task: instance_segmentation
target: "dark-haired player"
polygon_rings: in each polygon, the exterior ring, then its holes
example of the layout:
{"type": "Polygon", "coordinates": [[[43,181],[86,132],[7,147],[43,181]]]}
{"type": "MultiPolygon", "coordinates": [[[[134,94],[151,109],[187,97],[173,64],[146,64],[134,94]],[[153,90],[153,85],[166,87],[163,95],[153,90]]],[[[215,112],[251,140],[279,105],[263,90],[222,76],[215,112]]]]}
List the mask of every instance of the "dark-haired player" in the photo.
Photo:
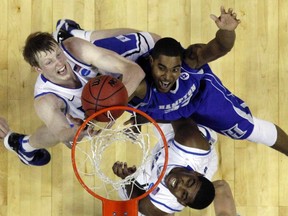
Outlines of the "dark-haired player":
{"type": "MultiPolygon", "coordinates": [[[[235,204],[228,184],[224,181],[220,180],[213,183],[210,181],[217,169],[218,159],[214,145],[217,139],[215,132],[202,126],[198,127],[204,132],[201,134],[196,125],[189,119],[183,119],[172,122],[173,129],[169,130],[165,129],[165,136],[167,140],[169,148],[168,160],[168,164],[166,172],[163,178],[156,188],[146,197],[139,201],[139,211],[145,215],[170,215],[174,213],[182,211],[185,206],[196,209],[202,209],[207,207],[216,197],[217,207],[216,216],[224,212],[228,215],[235,216],[236,214],[235,204]]],[[[165,160],[165,153],[162,147],[162,143],[159,143],[154,150],[155,159],[152,163],[149,161],[146,165],[142,175],[141,173],[136,177],[137,185],[142,187],[143,191],[134,185],[133,189],[132,198],[141,195],[147,189],[147,185],[151,185],[158,180],[159,171],[163,167],[165,160]],[[147,179],[147,174],[151,177],[147,179]]],[[[128,167],[126,163],[116,162],[113,166],[113,170],[116,175],[123,178],[137,170],[135,167],[128,167]]],[[[123,194],[128,198],[126,194],[131,194],[131,188],[129,184],[123,194]]]]}

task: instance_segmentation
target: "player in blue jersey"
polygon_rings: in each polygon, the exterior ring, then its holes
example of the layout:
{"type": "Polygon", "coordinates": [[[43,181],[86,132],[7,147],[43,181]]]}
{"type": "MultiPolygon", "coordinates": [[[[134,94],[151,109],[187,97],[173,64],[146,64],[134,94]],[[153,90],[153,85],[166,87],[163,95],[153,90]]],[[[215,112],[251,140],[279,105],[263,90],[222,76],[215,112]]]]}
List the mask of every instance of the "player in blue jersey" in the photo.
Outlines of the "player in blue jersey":
{"type": "MultiPolygon", "coordinates": [[[[218,55],[222,55],[226,53],[232,48],[235,38],[235,34],[234,30],[238,24],[235,13],[231,11],[226,12],[222,7],[220,19],[213,17],[217,25],[221,30],[217,32],[215,41],[225,38],[226,42],[219,46],[213,40],[207,44],[196,44],[192,45],[186,49],[183,49],[180,43],[172,38],[163,38],[157,41],[156,45],[148,55],[140,58],[139,62],[146,73],[146,81],[143,81],[136,90],[129,104],[145,112],[160,121],[169,121],[185,117],[185,118],[192,117],[197,123],[202,124],[222,134],[230,137],[234,139],[246,139],[250,141],[266,145],[288,156],[288,135],[278,126],[268,121],[262,120],[253,116],[249,108],[244,101],[233,94],[225,87],[219,79],[212,71],[207,63],[215,59],[218,55]],[[235,19],[228,19],[224,21],[224,14],[232,17],[235,19]],[[225,33],[225,37],[220,35],[225,33]],[[231,43],[227,43],[229,38],[231,43]]],[[[112,47],[106,47],[105,48],[112,49],[112,47]]]]}
{"type": "MultiPolygon", "coordinates": [[[[215,46],[212,41],[207,44],[196,44],[192,45],[186,49],[183,49],[180,43],[172,38],[163,38],[158,41],[150,54],[147,58],[143,57],[139,62],[146,72],[146,81],[141,83],[134,93],[134,97],[130,102],[131,105],[140,109],[160,121],[164,120],[169,121],[185,117],[191,117],[199,123],[204,125],[222,134],[230,137],[234,139],[246,139],[253,142],[264,144],[288,156],[288,136],[280,127],[270,122],[256,118],[251,112],[243,100],[232,94],[212,71],[207,63],[229,51],[233,46],[235,35],[234,30],[238,24],[235,13],[231,10],[226,13],[223,7],[221,9],[221,17],[212,16],[218,27],[223,31],[218,31],[215,39],[218,40],[222,38],[226,39],[225,46],[215,46]],[[236,19],[230,19],[224,20],[226,14],[236,19]],[[227,43],[229,36],[231,43],[227,43]],[[220,35],[225,33],[225,37],[220,35]]],[[[106,46],[104,48],[113,49],[115,48],[106,46]]],[[[89,39],[93,41],[93,33],[89,39]]],[[[98,42],[97,46],[102,46],[98,42]]]]}
{"type": "MultiPolygon", "coordinates": [[[[160,184],[146,197],[138,202],[138,206],[141,213],[145,215],[170,215],[183,210],[185,206],[196,209],[202,209],[207,207],[214,200],[214,191],[216,195],[214,203],[216,215],[224,214],[234,216],[236,215],[236,209],[232,194],[228,184],[224,180],[213,181],[214,187],[210,181],[217,169],[218,159],[216,151],[214,146],[216,141],[216,133],[209,129],[201,126],[197,128],[196,124],[189,119],[182,119],[172,122],[173,128],[164,131],[169,146],[168,163],[166,172],[160,184]],[[202,135],[199,129],[203,131],[202,135]]],[[[148,161],[142,174],[142,170],[136,178],[137,187],[133,186],[132,198],[143,194],[148,185],[155,183],[158,179],[159,170],[163,165],[165,161],[164,154],[163,145],[160,141],[153,150],[155,155],[157,155],[156,160],[152,162],[148,161]]],[[[128,167],[127,163],[119,162],[115,162],[112,168],[114,173],[123,179],[137,170],[135,166],[128,167]]],[[[131,194],[131,185],[127,185],[125,191],[120,191],[121,197],[128,199],[127,194],[131,194]]]]}
{"type": "Polygon", "coordinates": [[[233,94],[224,86],[216,75],[211,70],[208,64],[194,54],[201,50],[201,46],[194,46],[195,51],[191,52],[184,50],[179,42],[172,38],[163,38],[156,42],[149,59],[150,63],[146,63],[150,68],[146,69],[151,78],[147,83],[142,83],[143,87],[140,89],[139,94],[132,99],[131,104],[150,115],[157,120],[165,120],[169,121],[181,118],[191,118],[199,124],[209,127],[217,132],[235,139],[246,139],[253,142],[264,144],[288,156],[288,136],[281,128],[271,122],[259,119],[253,116],[245,102],[233,94]]]}

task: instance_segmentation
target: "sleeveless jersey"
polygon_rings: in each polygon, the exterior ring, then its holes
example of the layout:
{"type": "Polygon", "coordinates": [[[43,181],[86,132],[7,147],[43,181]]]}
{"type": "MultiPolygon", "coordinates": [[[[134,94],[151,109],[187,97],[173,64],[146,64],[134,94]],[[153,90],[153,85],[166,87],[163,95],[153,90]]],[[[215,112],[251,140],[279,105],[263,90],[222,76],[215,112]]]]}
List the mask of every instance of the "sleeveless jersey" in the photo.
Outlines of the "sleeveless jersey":
{"type": "MultiPolygon", "coordinates": [[[[199,128],[207,138],[210,137],[211,148],[208,151],[184,146],[177,142],[173,139],[174,135],[173,129],[168,125],[167,126],[164,130],[165,136],[167,140],[169,148],[168,160],[168,164],[167,168],[166,173],[162,180],[158,185],[149,195],[150,200],[156,207],[164,212],[170,213],[179,212],[183,210],[184,206],[179,203],[176,198],[169,190],[165,184],[164,179],[171,170],[176,167],[183,167],[189,170],[193,170],[198,172],[202,174],[210,180],[213,176],[217,170],[218,166],[218,157],[214,145],[217,139],[215,136],[217,134],[209,129],[202,126],[198,126],[199,128]]],[[[149,173],[151,177],[148,181],[144,176],[140,175],[137,178],[137,182],[145,188],[148,184],[150,187],[156,182],[165,162],[164,155],[165,154],[162,143],[158,143],[153,150],[156,160],[154,160],[152,164],[146,165],[145,172],[145,176],[149,173]]]]}
{"type": "MultiPolygon", "coordinates": [[[[84,119],[84,111],[82,110],[81,99],[81,94],[84,86],[90,78],[97,76],[99,73],[98,69],[92,66],[79,61],[67,50],[63,44],[60,44],[61,49],[63,50],[74,73],[76,74],[82,85],[80,88],[74,89],[66,88],[58,85],[46,79],[43,75],[39,75],[36,81],[34,92],[34,98],[47,94],[53,94],[62,99],[66,105],[65,114],[68,113],[77,118],[84,119]]],[[[152,36],[147,32],[140,32],[126,35],[122,35],[115,37],[107,38],[99,40],[93,42],[93,44],[100,47],[109,49],[133,61],[140,56],[147,54],[150,48],[154,46],[154,42],[152,36]]],[[[103,73],[118,77],[119,75],[116,71],[104,72],[101,71],[102,75],[103,73]]]]}
{"type": "MultiPolygon", "coordinates": [[[[199,70],[197,69],[188,69],[185,63],[182,63],[181,72],[179,77],[177,80],[173,89],[166,93],[159,92],[154,85],[152,81],[148,80],[150,75],[147,75],[147,92],[145,97],[142,101],[137,98],[133,98],[130,103],[133,106],[145,112],[155,119],[158,120],[166,120],[170,121],[179,119],[182,117],[190,117],[193,112],[197,109],[199,102],[193,100],[199,91],[200,87],[200,82],[203,78],[204,74],[210,72],[209,69],[204,67],[199,70]]],[[[146,73],[150,72],[145,69],[146,73]]]]}
{"type": "Polygon", "coordinates": [[[74,72],[81,83],[81,87],[75,89],[63,87],[52,82],[47,79],[41,74],[37,78],[34,90],[34,98],[48,94],[53,94],[63,100],[66,106],[66,108],[64,112],[65,114],[69,113],[71,115],[76,118],[84,119],[84,111],[82,110],[81,97],[82,91],[84,86],[90,78],[96,76],[98,72],[93,71],[92,67],[87,66],[83,67],[81,63],[77,64],[76,59],[72,61],[71,56],[67,56],[67,52],[64,52],[68,58],[68,62],[74,72]]]}
{"type": "Polygon", "coordinates": [[[192,117],[196,122],[212,129],[217,132],[235,139],[246,139],[251,133],[254,127],[252,115],[247,105],[239,98],[231,93],[222,83],[217,76],[213,73],[208,64],[206,64],[199,69],[193,69],[191,68],[183,62],[180,75],[173,88],[167,93],[158,92],[151,79],[151,70],[146,66],[150,63],[144,61],[144,69],[145,67],[147,88],[146,96],[142,99],[135,97],[128,104],[145,112],[153,118],[157,120],[163,120],[170,121],[182,118],[192,117]]]}

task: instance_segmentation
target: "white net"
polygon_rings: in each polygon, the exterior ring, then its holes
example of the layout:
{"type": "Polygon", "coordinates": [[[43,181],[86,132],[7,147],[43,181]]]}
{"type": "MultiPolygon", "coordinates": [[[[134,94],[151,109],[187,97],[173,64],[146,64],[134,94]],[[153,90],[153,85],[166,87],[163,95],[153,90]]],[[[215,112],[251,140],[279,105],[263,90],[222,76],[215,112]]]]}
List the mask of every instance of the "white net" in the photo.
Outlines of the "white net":
{"type": "MultiPolygon", "coordinates": [[[[150,123],[143,123],[139,122],[137,113],[129,112],[125,112],[122,116],[116,120],[111,115],[110,117],[111,121],[104,123],[95,122],[90,121],[88,125],[89,136],[87,136],[80,141],[77,142],[75,153],[75,159],[79,175],[87,187],[95,193],[108,199],[118,200],[119,199],[129,199],[131,194],[126,194],[125,185],[132,185],[132,187],[139,187],[139,183],[134,181],[141,176],[141,182],[147,182],[150,177],[149,169],[154,158],[153,151],[151,151],[157,143],[160,136],[159,133],[154,124],[150,123]],[[130,166],[136,165],[137,171],[123,179],[119,178],[113,173],[112,166],[117,161],[126,162],[130,166]],[[128,119],[133,121],[133,124],[127,124],[128,119]]],[[[140,186],[142,189],[143,185],[140,186]]]]}

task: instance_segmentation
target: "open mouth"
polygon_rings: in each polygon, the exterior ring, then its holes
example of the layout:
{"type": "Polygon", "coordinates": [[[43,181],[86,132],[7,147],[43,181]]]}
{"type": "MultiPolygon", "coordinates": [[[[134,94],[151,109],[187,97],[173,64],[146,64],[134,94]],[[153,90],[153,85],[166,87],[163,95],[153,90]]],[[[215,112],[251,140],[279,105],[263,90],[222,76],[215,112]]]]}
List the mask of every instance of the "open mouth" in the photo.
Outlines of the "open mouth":
{"type": "Polygon", "coordinates": [[[169,188],[173,189],[177,186],[177,182],[178,182],[177,178],[172,176],[169,176],[166,181],[166,184],[169,188]]]}
{"type": "Polygon", "coordinates": [[[56,72],[61,75],[65,74],[66,70],[65,71],[66,67],[65,65],[56,72]]]}
{"type": "Polygon", "coordinates": [[[171,82],[163,81],[159,81],[159,87],[164,90],[166,91],[169,90],[171,82]]]}

